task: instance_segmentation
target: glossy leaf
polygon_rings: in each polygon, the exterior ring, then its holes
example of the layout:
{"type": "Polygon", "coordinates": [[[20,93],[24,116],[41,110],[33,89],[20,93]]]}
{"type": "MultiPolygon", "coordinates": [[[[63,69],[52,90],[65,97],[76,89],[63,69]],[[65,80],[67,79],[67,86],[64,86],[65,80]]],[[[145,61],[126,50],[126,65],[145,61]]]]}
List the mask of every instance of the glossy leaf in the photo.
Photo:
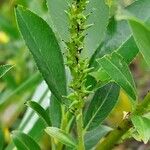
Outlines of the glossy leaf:
{"type": "Polygon", "coordinates": [[[65,95],[66,93],[66,79],[63,59],[60,48],[58,44],[55,36],[52,30],[44,20],[35,14],[30,11],[19,6],[15,9],[16,11],[16,16],[19,28],[28,47],[31,52],[38,67],[43,76],[43,77],[48,85],[49,88],[56,97],[59,102],[62,102],[62,96],[60,95],[65,95]]]}
{"type": "Polygon", "coordinates": [[[122,87],[123,90],[134,100],[136,100],[136,91],[135,84],[133,80],[132,76],[128,67],[128,66],[124,60],[120,55],[115,52],[109,55],[106,55],[103,57],[97,60],[100,65],[106,72],[111,78],[111,80],[115,82],[122,87]]]}
{"type": "Polygon", "coordinates": [[[85,116],[84,123],[86,125],[84,125],[87,130],[90,130],[98,126],[109,114],[114,107],[117,102],[119,94],[119,86],[114,83],[110,83],[101,88],[97,90],[93,98],[90,103],[87,111],[85,116]]]}
{"type": "Polygon", "coordinates": [[[47,134],[56,139],[62,143],[70,147],[76,147],[76,144],[73,138],[67,134],[62,130],[58,128],[54,127],[47,127],[45,130],[47,134]]]}
{"type": "Polygon", "coordinates": [[[106,126],[100,126],[102,125],[99,126],[93,130],[86,132],[84,139],[85,137],[85,144],[86,150],[91,150],[100,140],[102,138],[110,131],[111,131],[111,128],[110,128],[106,126]]]}
{"type": "Polygon", "coordinates": [[[129,20],[129,22],[133,35],[137,45],[139,48],[139,49],[147,63],[150,65],[150,29],[149,29],[143,24],[135,20],[129,20]]]}
{"type": "Polygon", "coordinates": [[[131,119],[133,124],[135,128],[139,134],[140,138],[142,139],[145,144],[149,141],[150,137],[150,126],[149,128],[150,124],[150,119],[144,117],[138,116],[133,116],[131,119]]]}
{"type": "Polygon", "coordinates": [[[34,101],[28,101],[26,105],[32,108],[39,116],[40,117],[46,122],[46,124],[50,126],[51,124],[50,119],[48,115],[48,111],[47,113],[46,111],[41,105],[34,101]]]}
{"type": "Polygon", "coordinates": [[[0,66],[0,78],[10,70],[13,66],[11,65],[2,65],[4,66],[0,66]]]}
{"type": "Polygon", "coordinates": [[[33,150],[33,149],[37,150],[41,150],[38,144],[29,136],[23,133],[18,131],[14,131],[12,135],[12,138],[14,143],[18,150],[33,150]]]}

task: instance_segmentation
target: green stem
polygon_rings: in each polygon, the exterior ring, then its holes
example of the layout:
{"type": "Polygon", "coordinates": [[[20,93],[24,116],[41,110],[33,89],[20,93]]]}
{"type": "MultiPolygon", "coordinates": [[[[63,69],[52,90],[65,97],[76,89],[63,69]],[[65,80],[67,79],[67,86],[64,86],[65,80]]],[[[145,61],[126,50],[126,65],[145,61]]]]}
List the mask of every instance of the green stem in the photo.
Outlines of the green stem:
{"type": "Polygon", "coordinates": [[[148,93],[146,97],[142,102],[137,105],[135,110],[132,112],[131,116],[130,116],[122,121],[117,128],[110,132],[102,142],[97,145],[96,150],[107,150],[107,149],[111,150],[115,145],[128,130],[132,127],[133,127],[132,122],[131,124],[131,119],[130,119],[132,115],[140,115],[140,116],[144,114],[147,110],[150,104],[150,93],[148,93]]]}
{"type": "Polygon", "coordinates": [[[107,137],[106,135],[106,138],[103,142],[98,144],[96,148],[96,150],[111,150],[114,146],[116,142],[120,140],[120,139],[132,126],[131,121],[127,119],[126,119],[122,121],[117,128],[112,131],[107,137]]]}
{"type": "MultiPolygon", "coordinates": [[[[65,106],[62,106],[62,116],[61,129],[65,131],[66,131],[66,128],[68,120],[68,112],[65,112],[65,106]]],[[[57,148],[57,150],[62,150],[63,148],[63,144],[59,142],[57,148]]]]}
{"type": "Polygon", "coordinates": [[[54,139],[51,137],[51,146],[52,150],[56,150],[54,139]]]}
{"type": "Polygon", "coordinates": [[[83,122],[83,118],[82,109],[80,109],[78,114],[76,116],[77,132],[78,136],[78,145],[77,150],[85,150],[84,141],[84,137],[83,122]]]}

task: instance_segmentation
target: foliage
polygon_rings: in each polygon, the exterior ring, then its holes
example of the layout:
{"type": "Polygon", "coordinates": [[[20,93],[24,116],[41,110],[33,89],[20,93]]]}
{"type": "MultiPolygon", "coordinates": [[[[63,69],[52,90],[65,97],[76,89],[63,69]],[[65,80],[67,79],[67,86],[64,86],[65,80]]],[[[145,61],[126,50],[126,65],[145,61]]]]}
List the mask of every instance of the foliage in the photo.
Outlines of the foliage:
{"type": "MultiPolygon", "coordinates": [[[[91,0],[68,0],[64,1],[58,0],[41,1],[41,7],[37,9],[33,8],[36,3],[36,1],[29,5],[28,1],[21,2],[32,10],[20,5],[15,5],[15,16],[18,28],[26,45],[30,52],[37,67],[31,66],[31,71],[27,77],[20,77],[20,82],[15,86],[4,93],[0,94],[0,106],[3,116],[3,111],[12,104],[16,104],[17,109],[11,114],[17,117],[23,109],[24,102],[28,107],[17,128],[19,131],[13,131],[11,136],[12,140],[5,149],[11,150],[15,147],[18,149],[42,149],[43,145],[38,143],[46,136],[48,140],[49,148],[53,150],[58,149],[58,150],[67,149],[87,150],[94,149],[101,150],[112,149],[114,145],[120,142],[123,136],[127,136],[125,140],[131,137],[135,138],[135,132],[145,144],[150,140],[149,128],[150,118],[144,116],[150,111],[150,99],[149,92],[142,102],[139,102],[138,91],[129,66],[140,52],[147,63],[147,69],[150,64],[150,34],[149,17],[150,0],[138,0],[124,7],[119,1],[91,0]],[[113,129],[106,120],[109,115],[118,103],[119,95],[120,91],[124,91],[129,98],[132,106],[131,112],[126,112],[120,123],[118,122],[118,127],[113,129]],[[20,100],[16,103],[14,99],[19,95],[20,100]],[[125,134],[131,129],[131,136],[125,134]],[[42,80],[46,81],[40,84],[42,80]],[[104,121],[106,126],[103,125],[104,121]]],[[[7,33],[11,32],[11,39],[21,41],[16,26],[5,25],[5,21],[0,23],[0,27],[7,33]]],[[[12,65],[4,65],[0,67],[0,77],[10,85],[14,85],[4,74],[12,68],[12,65]]],[[[5,139],[0,129],[0,136],[3,139],[0,146],[3,150],[5,139]]],[[[26,64],[26,59],[29,59],[32,63],[32,59],[28,53],[22,64],[26,64]]],[[[11,81],[16,82],[10,70],[11,81]]],[[[22,41],[18,49],[23,49],[24,45],[22,41]]],[[[25,66],[24,71],[29,70],[25,66]]],[[[6,122],[1,125],[10,124],[6,122]]]]}

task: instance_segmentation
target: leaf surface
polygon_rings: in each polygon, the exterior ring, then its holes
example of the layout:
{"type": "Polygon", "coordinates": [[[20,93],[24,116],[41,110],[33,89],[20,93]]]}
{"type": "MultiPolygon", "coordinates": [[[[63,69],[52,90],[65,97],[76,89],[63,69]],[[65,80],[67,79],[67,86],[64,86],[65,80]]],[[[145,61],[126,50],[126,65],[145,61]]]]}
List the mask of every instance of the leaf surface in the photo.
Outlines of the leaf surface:
{"type": "Polygon", "coordinates": [[[104,0],[93,0],[88,2],[90,3],[88,4],[86,10],[87,8],[86,14],[87,14],[91,13],[87,21],[87,24],[93,24],[93,26],[86,30],[87,36],[85,38],[85,50],[88,50],[88,56],[90,56],[91,57],[95,51],[99,46],[103,39],[104,38],[107,27],[108,22],[109,18],[109,9],[107,5],[106,5],[104,0]]]}
{"type": "Polygon", "coordinates": [[[46,111],[41,105],[34,101],[28,101],[26,105],[32,108],[39,116],[40,117],[46,122],[46,124],[50,126],[51,124],[50,119],[48,115],[48,111],[47,113],[46,111]]]}
{"type": "Polygon", "coordinates": [[[136,91],[135,84],[132,77],[131,73],[128,67],[128,66],[124,60],[120,55],[115,52],[109,55],[106,55],[103,57],[99,59],[98,58],[98,62],[111,78],[111,80],[117,83],[133,100],[136,100],[136,91]]]}
{"type": "Polygon", "coordinates": [[[13,66],[11,65],[4,65],[0,66],[0,78],[8,72],[13,66]]]}
{"type": "Polygon", "coordinates": [[[60,103],[57,101],[55,96],[53,95],[51,95],[50,102],[49,113],[52,125],[52,126],[56,127],[60,127],[61,126],[62,114],[62,109],[60,103]]]}
{"type": "Polygon", "coordinates": [[[61,53],[61,51],[56,38],[52,30],[44,20],[35,14],[28,10],[23,8],[23,7],[18,6],[15,10],[16,10],[16,16],[19,28],[26,43],[29,49],[32,54],[35,61],[43,77],[52,93],[56,96],[58,101],[62,103],[62,96],[60,95],[66,95],[66,79],[64,66],[63,57],[61,53]]]}
{"type": "Polygon", "coordinates": [[[133,35],[134,38],[138,47],[144,58],[148,64],[149,66],[150,64],[150,29],[147,28],[144,24],[143,22],[143,24],[138,21],[134,20],[129,20],[129,22],[133,35]]]}
{"type": "MultiPolygon", "coordinates": [[[[134,39],[130,37],[132,36],[132,33],[129,28],[127,21],[123,20],[121,21],[117,21],[113,18],[111,18],[109,23],[104,41],[99,46],[96,52],[93,56],[91,62],[93,62],[97,59],[95,58],[99,58],[105,55],[106,54],[111,53],[115,50],[119,49],[122,46],[128,41],[131,39],[131,40],[134,39]]],[[[127,11],[135,17],[143,21],[143,22],[147,22],[149,20],[150,16],[150,1],[148,0],[138,0],[134,2],[125,9],[127,11]]],[[[135,47],[136,46],[134,42],[134,45],[130,45],[130,49],[126,48],[129,50],[123,52],[125,55],[126,57],[130,51],[130,55],[132,54],[133,57],[130,57],[130,61],[132,61],[137,54],[138,52],[138,50],[133,50],[135,47]]]]}
{"type": "Polygon", "coordinates": [[[84,139],[85,137],[85,144],[86,150],[91,150],[100,140],[102,138],[110,131],[111,131],[111,127],[110,129],[109,127],[100,125],[101,126],[99,126],[96,128],[90,131],[86,132],[84,139]]]}
{"type": "Polygon", "coordinates": [[[114,83],[110,83],[101,88],[97,90],[90,104],[86,113],[84,122],[86,130],[90,130],[98,126],[109,114],[117,102],[119,93],[119,86],[114,83]]]}
{"type": "Polygon", "coordinates": [[[45,130],[47,134],[54,138],[55,138],[62,143],[70,147],[74,147],[75,149],[76,145],[76,144],[73,138],[67,134],[62,130],[58,128],[54,127],[47,127],[45,130]]]}
{"type": "Polygon", "coordinates": [[[33,150],[33,149],[37,150],[41,150],[38,144],[29,136],[19,131],[13,131],[12,137],[13,139],[13,141],[18,150],[33,150]]]}
{"type": "Polygon", "coordinates": [[[145,144],[149,141],[150,137],[150,119],[144,117],[138,116],[133,116],[131,119],[133,124],[135,128],[139,134],[141,139],[142,139],[145,144]]]}

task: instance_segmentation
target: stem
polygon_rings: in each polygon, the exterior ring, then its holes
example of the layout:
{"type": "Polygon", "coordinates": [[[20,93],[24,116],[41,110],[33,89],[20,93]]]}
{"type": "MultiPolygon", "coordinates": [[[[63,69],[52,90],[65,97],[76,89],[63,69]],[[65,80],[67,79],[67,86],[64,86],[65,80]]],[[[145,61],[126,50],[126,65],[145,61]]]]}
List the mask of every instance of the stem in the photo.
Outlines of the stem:
{"type": "Polygon", "coordinates": [[[82,109],[80,109],[78,114],[76,116],[77,132],[78,136],[78,145],[77,149],[80,150],[85,150],[84,141],[84,137],[83,122],[83,118],[82,109]]]}
{"type": "Polygon", "coordinates": [[[67,66],[69,67],[71,75],[72,75],[72,80],[70,84],[70,88],[72,89],[72,93],[66,97],[71,101],[70,109],[71,107],[72,111],[73,109],[76,119],[78,142],[77,150],[85,150],[84,141],[83,119],[82,109],[83,109],[86,98],[89,94],[88,88],[85,86],[86,80],[86,78],[90,70],[88,67],[89,67],[89,60],[81,57],[82,52],[84,49],[85,30],[89,27],[90,27],[90,25],[86,25],[86,21],[88,16],[83,13],[85,11],[88,0],[73,0],[71,4],[67,13],[69,18],[69,24],[70,38],[69,42],[66,42],[67,48],[67,66]]]}
{"type": "Polygon", "coordinates": [[[106,135],[106,138],[103,142],[98,144],[96,148],[96,150],[111,150],[114,146],[116,142],[120,140],[120,139],[132,126],[131,121],[127,119],[126,119],[122,121],[117,128],[112,131],[107,137],[106,135]]]}
{"type": "Polygon", "coordinates": [[[136,106],[136,108],[133,112],[130,117],[127,118],[122,121],[117,128],[110,132],[102,142],[97,145],[96,150],[103,150],[112,149],[114,146],[121,138],[131,127],[133,127],[132,123],[131,122],[131,116],[133,115],[140,115],[140,116],[147,112],[147,110],[150,104],[150,93],[148,93],[144,100],[136,106]]]}
{"type": "Polygon", "coordinates": [[[51,148],[52,150],[56,150],[54,139],[51,137],[51,148]]]}
{"type": "MultiPolygon", "coordinates": [[[[62,106],[62,116],[61,129],[65,131],[66,131],[66,128],[68,121],[68,112],[65,112],[65,106],[62,106]]],[[[57,150],[62,150],[63,148],[63,144],[59,142],[57,148],[57,150]]],[[[67,133],[68,132],[66,132],[66,133],[67,133]]]]}

